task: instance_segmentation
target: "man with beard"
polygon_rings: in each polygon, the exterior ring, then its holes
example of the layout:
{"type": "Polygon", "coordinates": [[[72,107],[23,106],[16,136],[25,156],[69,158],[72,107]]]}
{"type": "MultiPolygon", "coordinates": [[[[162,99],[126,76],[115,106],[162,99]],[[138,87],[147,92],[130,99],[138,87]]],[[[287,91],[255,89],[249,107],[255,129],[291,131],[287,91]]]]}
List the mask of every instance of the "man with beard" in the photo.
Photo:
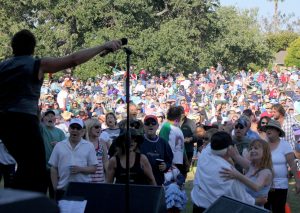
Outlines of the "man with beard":
{"type": "Polygon", "coordinates": [[[284,108],[281,104],[274,104],[272,107],[272,112],[274,120],[276,120],[281,124],[282,128],[285,133],[285,135],[284,139],[290,144],[294,151],[295,151],[295,145],[296,141],[295,136],[293,129],[293,125],[299,126],[299,124],[293,116],[287,114],[284,108]]]}
{"type": "Polygon", "coordinates": [[[152,169],[157,185],[160,186],[164,183],[164,174],[171,166],[173,158],[173,153],[169,144],[164,140],[156,134],[158,127],[158,120],[156,116],[152,115],[147,115],[144,119],[144,130],[145,134],[143,143],[140,145],[140,149],[141,153],[146,155],[151,165],[152,169]]]}
{"type": "MultiPolygon", "coordinates": [[[[49,110],[44,113],[40,127],[41,133],[43,138],[46,156],[46,162],[48,162],[50,158],[50,156],[56,143],[65,139],[65,135],[63,131],[55,126],[55,121],[56,119],[54,111],[50,110],[49,110]]],[[[50,198],[54,198],[54,193],[51,181],[50,174],[50,167],[47,163],[47,188],[49,188],[49,194],[50,198]]]]}
{"type": "Polygon", "coordinates": [[[78,118],[75,118],[70,121],[69,128],[70,137],[56,144],[50,157],[49,162],[51,166],[51,179],[54,191],[55,191],[56,200],[60,200],[64,194],[67,186],[69,182],[90,182],[92,178],[88,175],[96,172],[96,167],[98,163],[94,146],[93,144],[83,139],[82,138],[85,132],[84,124],[82,120],[78,118]]]}

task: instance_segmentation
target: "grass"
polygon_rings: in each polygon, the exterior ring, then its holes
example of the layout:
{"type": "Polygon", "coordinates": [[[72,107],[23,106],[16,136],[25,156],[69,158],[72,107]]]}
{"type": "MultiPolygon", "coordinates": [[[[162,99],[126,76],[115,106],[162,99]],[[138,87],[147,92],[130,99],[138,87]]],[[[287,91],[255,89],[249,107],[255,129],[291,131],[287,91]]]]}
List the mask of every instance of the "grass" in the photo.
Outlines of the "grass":
{"type": "MultiPolygon", "coordinates": [[[[292,213],[296,213],[300,212],[300,201],[299,203],[300,194],[297,195],[295,192],[295,182],[293,179],[289,181],[289,188],[288,193],[287,202],[289,205],[292,213]]],[[[185,187],[186,191],[186,193],[188,196],[188,202],[186,208],[183,212],[186,213],[191,213],[193,208],[193,204],[191,200],[190,191],[192,190],[193,184],[194,174],[195,170],[194,168],[194,172],[189,172],[187,178],[185,187]]]]}

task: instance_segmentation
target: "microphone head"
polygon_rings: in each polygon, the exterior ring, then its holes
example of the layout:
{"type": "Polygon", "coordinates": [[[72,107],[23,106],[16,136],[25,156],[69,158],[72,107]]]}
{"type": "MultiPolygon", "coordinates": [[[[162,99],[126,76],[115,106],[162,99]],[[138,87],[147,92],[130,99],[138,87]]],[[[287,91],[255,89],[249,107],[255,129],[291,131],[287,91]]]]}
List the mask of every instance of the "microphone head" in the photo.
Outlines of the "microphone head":
{"type": "Polygon", "coordinates": [[[127,45],[128,41],[128,39],[126,38],[122,38],[120,39],[122,44],[123,45],[127,45]]]}

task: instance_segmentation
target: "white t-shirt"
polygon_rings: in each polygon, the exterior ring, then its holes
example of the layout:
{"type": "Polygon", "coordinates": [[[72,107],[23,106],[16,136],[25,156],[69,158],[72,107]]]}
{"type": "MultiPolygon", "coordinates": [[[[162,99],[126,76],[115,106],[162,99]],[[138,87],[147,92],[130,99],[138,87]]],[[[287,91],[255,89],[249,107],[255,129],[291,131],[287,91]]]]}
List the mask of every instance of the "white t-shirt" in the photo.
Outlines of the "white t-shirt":
{"type": "Polygon", "coordinates": [[[79,174],[70,174],[70,166],[74,166],[74,165],[83,167],[97,165],[98,163],[94,146],[92,143],[87,141],[83,139],[78,143],[74,149],[72,148],[68,138],[56,144],[50,157],[49,162],[50,165],[58,169],[58,175],[59,179],[57,189],[64,189],[69,182],[90,182],[91,178],[89,174],[77,173],[79,174]]]}
{"type": "Polygon", "coordinates": [[[64,90],[62,90],[58,93],[57,98],[57,102],[60,108],[66,108],[66,104],[65,101],[68,96],[68,92],[64,90]]]}
{"type": "Polygon", "coordinates": [[[291,148],[290,144],[283,139],[281,139],[279,144],[277,148],[271,152],[274,172],[275,173],[274,175],[272,188],[285,189],[289,188],[288,187],[288,171],[286,158],[286,154],[293,153],[292,146],[291,148]]]}

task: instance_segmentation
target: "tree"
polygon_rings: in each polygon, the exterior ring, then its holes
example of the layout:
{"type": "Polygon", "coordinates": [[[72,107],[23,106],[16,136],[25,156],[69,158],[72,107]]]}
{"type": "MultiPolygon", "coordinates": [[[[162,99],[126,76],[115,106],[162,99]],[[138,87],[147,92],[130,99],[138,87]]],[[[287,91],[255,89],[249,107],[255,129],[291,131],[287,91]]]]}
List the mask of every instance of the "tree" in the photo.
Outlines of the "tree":
{"type": "Polygon", "coordinates": [[[299,37],[299,34],[291,31],[279,31],[281,32],[274,33],[270,33],[266,34],[267,40],[268,45],[271,50],[275,53],[276,53],[282,50],[286,50],[291,43],[299,37]]]}
{"type": "Polygon", "coordinates": [[[287,55],[285,59],[285,62],[286,66],[295,66],[299,68],[300,68],[300,37],[293,42],[292,42],[287,50],[287,55]]]}

